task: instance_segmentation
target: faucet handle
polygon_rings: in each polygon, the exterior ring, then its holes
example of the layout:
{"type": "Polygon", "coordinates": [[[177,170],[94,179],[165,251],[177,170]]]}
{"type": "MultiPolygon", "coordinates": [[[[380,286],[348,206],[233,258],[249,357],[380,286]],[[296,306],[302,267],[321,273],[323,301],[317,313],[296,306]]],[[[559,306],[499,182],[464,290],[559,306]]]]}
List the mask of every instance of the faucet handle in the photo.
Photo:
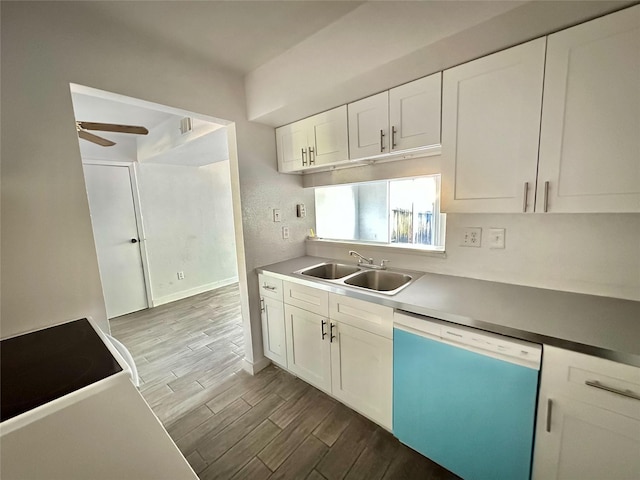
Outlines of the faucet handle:
{"type": "Polygon", "coordinates": [[[385,259],[381,260],[380,268],[381,267],[382,269],[386,269],[387,267],[387,265],[386,264],[390,261],[386,259],[385,259]]]}

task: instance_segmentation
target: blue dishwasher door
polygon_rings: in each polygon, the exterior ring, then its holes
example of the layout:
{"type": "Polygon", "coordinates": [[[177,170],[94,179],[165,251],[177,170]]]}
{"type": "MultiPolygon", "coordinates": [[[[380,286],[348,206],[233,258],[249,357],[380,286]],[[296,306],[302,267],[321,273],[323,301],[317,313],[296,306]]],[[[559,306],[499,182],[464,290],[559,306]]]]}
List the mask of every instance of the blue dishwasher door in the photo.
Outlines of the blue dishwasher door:
{"type": "Polygon", "coordinates": [[[402,442],[466,480],[525,480],[530,478],[538,378],[537,370],[514,364],[394,328],[393,434],[402,442]]]}

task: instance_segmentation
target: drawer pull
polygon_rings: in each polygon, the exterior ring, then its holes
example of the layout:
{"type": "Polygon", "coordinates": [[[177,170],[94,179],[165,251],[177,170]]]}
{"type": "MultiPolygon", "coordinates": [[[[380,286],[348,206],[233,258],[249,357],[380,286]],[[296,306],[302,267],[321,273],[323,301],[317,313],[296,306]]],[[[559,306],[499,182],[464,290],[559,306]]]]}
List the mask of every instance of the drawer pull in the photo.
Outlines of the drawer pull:
{"type": "Polygon", "coordinates": [[[548,211],[549,188],[550,181],[545,181],[544,188],[544,192],[543,209],[544,213],[547,213],[548,211]]]}
{"type": "Polygon", "coordinates": [[[260,301],[260,308],[261,312],[265,312],[265,308],[264,299],[261,298],[260,301]]]}
{"type": "Polygon", "coordinates": [[[549,433],[551,432],[551,428],[552,410],[553,401],[549,398],[547,401],[547,405],[546,426],[546,432],[549,433]]]}
{"type": "Polygon", "coordinates": [[[333,332],[334,332],[334,328],[337,326],[332,322],[330,322],[330,343],[333,343],[333,341],[336,337],[333,332]]]}
{"type": "Polygon", "coordinates": [[[327,322],[326,320],[322,320],[321,323],[321,337],[323,341],[324,339],[327,334],[325,330],[326,324],[327,326],[327,322]]]}
{"type": "Polygon", "coordinates": [[[270,286],[265,284],[264,283],[263,288],[267,290],[274,291],[277,289],[275,286],[270,286]]]}
{"type": "Polygon", "coordinates": [[[623,390],[601,384],[600,382],[593,380],[586,380],[585,383],[588,386],[603,390],[622,396],[634,399],[635,400],[640,400],[640,395],[630,390],[623,390]]]}

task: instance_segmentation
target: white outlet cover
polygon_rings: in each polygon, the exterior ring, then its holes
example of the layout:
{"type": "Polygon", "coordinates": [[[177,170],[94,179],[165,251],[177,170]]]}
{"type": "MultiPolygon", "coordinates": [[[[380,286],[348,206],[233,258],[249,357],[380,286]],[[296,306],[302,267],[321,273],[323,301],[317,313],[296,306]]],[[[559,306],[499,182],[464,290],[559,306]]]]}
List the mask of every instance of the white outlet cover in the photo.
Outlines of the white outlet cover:
{"type": "Polygon", "coordinates": [[[481,247],[482,227],[466,227],[463,231],[463,235],[462,239],[461,246],[470,247],[481,247]]]}
{"type": "Polygon", "coordinates": [[[288,239],[289,237],[289,227],[283,226],[282,229],[282,238],[284,239],[288,239]]]}
{"type": "Polygon", "coordinates": [[[489,228],[489,248],[494,249],[505,249],[505,228],[489,228]]]}

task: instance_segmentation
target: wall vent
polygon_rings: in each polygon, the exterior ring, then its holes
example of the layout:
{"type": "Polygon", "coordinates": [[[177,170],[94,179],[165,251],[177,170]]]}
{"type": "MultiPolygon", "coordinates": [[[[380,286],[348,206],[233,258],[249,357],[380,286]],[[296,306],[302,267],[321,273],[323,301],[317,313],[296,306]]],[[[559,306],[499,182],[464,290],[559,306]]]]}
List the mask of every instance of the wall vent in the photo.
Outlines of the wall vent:
{"type": "Polygon", "coordinates": [[[181,119],[180,124],[180,130],[182,135],[192,131],[193,129],[192,118],[190,117],[185,117],[181,119]]]}

